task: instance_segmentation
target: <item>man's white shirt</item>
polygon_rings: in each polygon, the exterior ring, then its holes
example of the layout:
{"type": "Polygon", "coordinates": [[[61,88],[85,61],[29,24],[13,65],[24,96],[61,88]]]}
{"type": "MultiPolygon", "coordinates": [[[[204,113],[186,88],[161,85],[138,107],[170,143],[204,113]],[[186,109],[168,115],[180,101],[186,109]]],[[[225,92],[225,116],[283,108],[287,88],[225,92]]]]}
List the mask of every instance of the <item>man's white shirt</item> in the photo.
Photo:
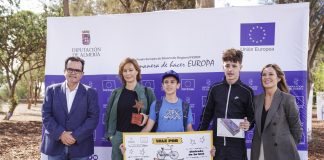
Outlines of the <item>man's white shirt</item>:
{"type": "Polygon", "coordinates": [[[72,105],[74,99],[79,86],[79,82],[76,88],[72,91],[71,92],[68,86],[66,81],[65,83],[66,91],[66,95],[67,105],[68,113],[70,112],[72,105]]]}

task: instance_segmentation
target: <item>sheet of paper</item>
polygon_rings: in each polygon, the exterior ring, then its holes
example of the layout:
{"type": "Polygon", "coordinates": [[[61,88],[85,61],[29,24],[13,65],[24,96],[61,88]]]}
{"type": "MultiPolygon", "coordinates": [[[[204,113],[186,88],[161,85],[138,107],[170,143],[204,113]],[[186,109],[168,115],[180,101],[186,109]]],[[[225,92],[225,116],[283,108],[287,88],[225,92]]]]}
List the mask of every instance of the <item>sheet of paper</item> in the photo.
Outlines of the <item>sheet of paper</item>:
{"type": "Polygon", "coordinates": [[[226,137],[243,138],[245,138],[245,134],[243,130],[239,128],[239,124],[245,120],[243,119],[233,119],[217,118],[217,136],[226,137]]]}

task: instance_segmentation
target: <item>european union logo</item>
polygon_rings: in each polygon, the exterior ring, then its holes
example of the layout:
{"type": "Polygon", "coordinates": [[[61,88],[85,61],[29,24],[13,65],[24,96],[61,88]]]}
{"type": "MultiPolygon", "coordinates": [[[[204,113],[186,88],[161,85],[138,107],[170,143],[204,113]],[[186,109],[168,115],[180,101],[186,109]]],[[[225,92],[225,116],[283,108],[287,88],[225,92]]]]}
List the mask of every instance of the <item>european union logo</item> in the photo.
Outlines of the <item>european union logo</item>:
{"type": "Polygon", "coordinates": [[[240,45],[243,46],[261,46],[274,45],[275,31],[275,23],[273,22],[269,23],[245,23],[241,24],[241,34],[240,45]]]}

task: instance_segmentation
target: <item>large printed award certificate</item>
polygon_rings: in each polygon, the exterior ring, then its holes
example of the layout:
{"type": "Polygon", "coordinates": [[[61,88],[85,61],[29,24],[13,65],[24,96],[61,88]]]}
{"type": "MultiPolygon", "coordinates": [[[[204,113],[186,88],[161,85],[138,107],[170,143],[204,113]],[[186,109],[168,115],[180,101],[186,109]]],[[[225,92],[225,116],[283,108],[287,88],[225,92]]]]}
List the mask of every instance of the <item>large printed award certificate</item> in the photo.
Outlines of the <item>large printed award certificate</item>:
{"type": "Polygon", "coordinates": [[[212,131],[197,131],[193,132],[165,132],[151,133],[149,132],[123,133],[123,142],[126,148],[126,151],[124,155],[124,160],[211,160],[212,158],[210,154],[211,149],[213,145],[212,131]]]}

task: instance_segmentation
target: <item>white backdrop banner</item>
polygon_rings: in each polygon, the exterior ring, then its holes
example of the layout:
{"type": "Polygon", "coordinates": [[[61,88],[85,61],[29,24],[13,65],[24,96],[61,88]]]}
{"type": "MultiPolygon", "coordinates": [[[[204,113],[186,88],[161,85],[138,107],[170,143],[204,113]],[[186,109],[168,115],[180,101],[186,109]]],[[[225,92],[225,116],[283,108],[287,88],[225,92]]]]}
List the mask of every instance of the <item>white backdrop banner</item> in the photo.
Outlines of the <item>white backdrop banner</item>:
{"type": "MultiPolygon", "coordinates": [[[[119,63],[126,57],[136,58],[141,66],[143,75],[141,83],[153,89],[158,98],[164,95],[161,89],[161,73],[171,69],[180,73],[181,87],[178,92],[180,97],[189,103],[193,111],[194,127],[198,125],[202,109],[205,105],[207,93],[210,85],[223,79],[221,53],[228,48],[235,48],[240,49],[244,52],[243,67],[240,79],[252,88],[256,94],[263,92],[260,83],[260,71],[265,64],[276,63],[285,71],[287,81],[292,93],[295,97],[300,110],[300,115],[304,130],[302,140],[298,147],[303,159],[307,159],[306,112],[306,82],[307,70],[309,3],[299,3],[297,4],[245,7],[218,8],[168,11],[134,14],[121,14],[102,16],[80,17],[54,17],[48,18],[45,81],[46,86],[63,81],[64,61],[68,56],[78,56],[86,60],[85,75],[82,82],[96,89],[99,95],[99,102],[101,106],[100,122],[95,132],[95,153],[90,159],[110,159],[110,143],[103,138],[104,132],[104,122],[107,100],[113,90],[121,86],[118,76],[119,63]]],[[[246,134],[248,148],[250,147],[253,131],[246,134]]]]}

